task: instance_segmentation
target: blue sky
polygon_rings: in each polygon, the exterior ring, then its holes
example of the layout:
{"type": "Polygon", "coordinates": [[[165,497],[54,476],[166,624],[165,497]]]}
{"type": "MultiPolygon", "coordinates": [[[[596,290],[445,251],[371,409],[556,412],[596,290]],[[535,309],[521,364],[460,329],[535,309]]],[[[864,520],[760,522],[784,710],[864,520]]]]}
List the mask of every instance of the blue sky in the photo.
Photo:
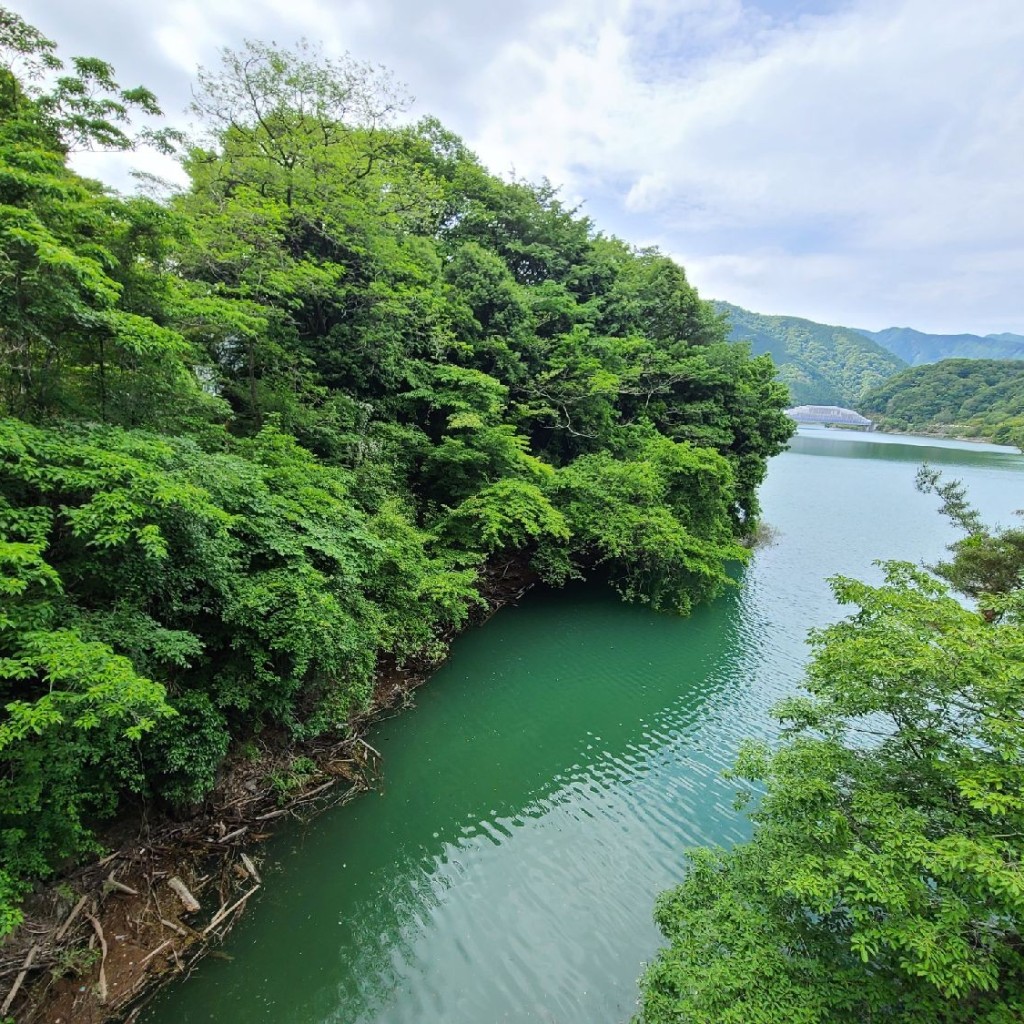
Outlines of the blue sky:
{"type": "MultiPolygon", "coordinates": [[[[637,244],[657,244],[681,260],[701,293],[759,310],[876,329],[896,325],[941,332],[1024,332],[1024,3],[1019,0],[653,0],[434,0],[167,0],[150,6],[123,0],[7,0],[11,6],[60,42],[64,52],[100,55],[115,64],[123,82],[153,87],[171,118],[184,122],[193,67],[216,64],[218,48],[252,37],[287,43],[302,36],[390,67],[417,98],[412,114],[433,113],[464,137],[494,171],[553,180],[603,228],[637,244]]],[[[93,155],[82,168],[115,183],[126,181],[123,161],[93,155]]],[[[152,156],[134,157],[146,169],[165,170],[152,156]]]]}

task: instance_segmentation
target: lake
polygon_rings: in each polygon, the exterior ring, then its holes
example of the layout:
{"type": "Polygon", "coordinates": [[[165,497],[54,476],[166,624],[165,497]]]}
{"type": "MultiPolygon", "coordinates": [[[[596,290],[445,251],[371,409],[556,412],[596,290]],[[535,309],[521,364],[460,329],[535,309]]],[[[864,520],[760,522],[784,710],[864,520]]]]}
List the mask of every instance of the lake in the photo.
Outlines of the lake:
{"type": "Polygon", "coordinates": [[[416,696],[416,708],[377,727],[370,740],[385,756],[384,788],[308,823],[284,828],[263,851],[265,886],[227,940],[231,962],[207,958],[189,981],[166,990],[141,1018],[148,1024],[328,1024],[487,1024],[491,1022],[622,1023],[634,1013],[639,973],[660,942],[651,917],[655,895],[680,879],[686,846],[733,842],[747,834],[747,823],[732,808],[735,785],[721,778],[744,737],[773,737],[772,704],[798,689],[807,657],[806,632],[841,616],[825,580],[837,573],[878,580],[874,559],[936,560],[956,534],[936,512],[938,501],[914,490],[915,469],[925,459],[964,482],[988,521],[1008,524],[1024,502],[1024,456],[996,446],[805,428],[773,463],[762,491],[764,515],[776,536],[737,577],[738,588],[685,620],[620,603],[611,590],[593,583],[534,592],[457,641],[448,662],[416,696]]]}

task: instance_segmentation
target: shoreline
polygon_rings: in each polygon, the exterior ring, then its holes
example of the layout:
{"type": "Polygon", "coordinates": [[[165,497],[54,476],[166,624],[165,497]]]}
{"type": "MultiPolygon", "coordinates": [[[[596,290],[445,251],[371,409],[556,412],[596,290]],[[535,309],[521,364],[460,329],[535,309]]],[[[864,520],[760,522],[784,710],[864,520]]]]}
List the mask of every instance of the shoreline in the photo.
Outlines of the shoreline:
{"type": "Polygon", "coordinates": [[[997,445],[1001,447],[1013,448],[1013,445],[1000,445],[990,438],[975,436],[967,436],[956,434],[896,430],[883,428],[876,426],[875,433],[897,436],[919,437],[934,440],[952,440],[972,443],[997,445]]]}
{"type": "Polygon", "coordinates": [[[288,744],[280,734],[273,736],[254,759],[238,751],[226,761],[221,779],[197,813],[179,822],[164,816],[150,823],[144,811],[114,824],[103,836],[114,851],[48,882],[25,901],[25,921],[0,948],[0,1021],[10,1013],[19,1024],[109,1024],[116,1020],[135,1021],[158,990],[189,973],[206,956],[214,954],[253,895],[263,886],[258,849],[282,818],[306,820],[375,788],[382,774],[383,758],[364,738],[371,725],[410,708],[414,691],[428,682],[447,657],[452,642],[464,632],[481,626],[502,608],[519,601],[539,580],[520,557],[482,568],[480,592],[485,604],[461,628],[442,635],[446,654],[437,661],[399,667],[381,653],[371,706],[349,722],[346,737],[326,736],[299,744],[288,744]],[[270,777],[287,782],[275,786],[270,777]]]}
{"type": "Polygon", "coordinates": [[[908,437],[936,441],[956,441],[975,444],[985,444],[1014,451],[1020,451],[1016,446],[1003,444],[995,441],[988,437],[973,436],[945,433],[921,431],[889,429],[876,424],[873,430],[858,430],[841,426],[835,427],[823,425],[814,425],[814,429],[819,429],[823,432],[830,432],[836,429],[842,429],[868,436],[873,434],[897,437],[908,437]]]}

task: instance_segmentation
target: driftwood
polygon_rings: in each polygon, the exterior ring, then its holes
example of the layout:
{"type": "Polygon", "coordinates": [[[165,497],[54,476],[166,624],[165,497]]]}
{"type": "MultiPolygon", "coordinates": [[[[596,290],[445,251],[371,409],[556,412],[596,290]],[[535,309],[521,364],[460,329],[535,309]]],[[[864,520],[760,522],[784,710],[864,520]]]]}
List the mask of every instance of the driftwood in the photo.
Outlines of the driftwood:
{"type": "Polygon", "coordinates": [[[332,779],[327,782],[300,796],[295,802],[295,804],[300,804],[308,802],[321,793],[332,787],[336,784],[337,779],[332,779]]]}
{"type": "Polygon", "coordinates": [[[261,887],[258,882],[239,899],[229,907],[223,907],[216,913],[211,921],[201,934],[204,937],[234,911],[240,907],[248,900],[251,895],[261,887]]]}
{"type": "Polygon", "coordinates": [[[187,912],[196,912],[201,909],[200,904],[193,894],[188,889],[179,877],[173,876],[168,879],[167,885],[176,893],[187,912]]]}
{"type": "Polygon", "coordinates": [[[279,817],[289,813],[290,809],[288,808],[283,808],[257,816],[254,820],[257,821],[268,821],[279,817]]]}
{"type": "Polygon", "coordinates": [[[359,737],[358,741],[364,748],[370,752],[379,760],[383,761],[383,755],[374,747],[361,737],[359,737]]]}
{"type": "Polygon", "coordinates": [[[127,885],[114,879],[112,872],[103,882],[102,888],[105,895],[115,891],[132,896],[139,896],[139,892],[127,885]]]}
{"type": "Polygon", "coordinates": [[[241,862],[246,871],[257,884],[261,883],[261,879],[258,871],[253,861],[243,852],[240,855],[241,862]]]}
{"type": "Polygon", "coordinates": [[[55,940],[59,942],[64,936],[73,922],[89,900],[89,895],[84,895],[78,902],[55,934],[55,940]]]}
{"type": "Polygon", "coordinates": [[[103,930],[97,918],[90,914],[86,914],[87,918],[92,924],[101,948],[101,959],[99,969],[97,998],[101,1005],[107,1003],[107,985],[105,971],[105,967],[108,951],[107,945],[103,930]]]}
{"type": "Polygon", "coordinates": [[[140,961],[140,965],[146,963],[159,953],[162,950],[171,944],[172,940],[169,939],[164,941],[161,945],[156,948],[140,961]]]}
{"type": "Polygon", "coordinates": [[[31,948],[13,985],[3,1003],[0,1007],[0,1015],[6,1016],[7,1013],[28,973],[39,950],[38,944],[34,944],[31,948]]]}

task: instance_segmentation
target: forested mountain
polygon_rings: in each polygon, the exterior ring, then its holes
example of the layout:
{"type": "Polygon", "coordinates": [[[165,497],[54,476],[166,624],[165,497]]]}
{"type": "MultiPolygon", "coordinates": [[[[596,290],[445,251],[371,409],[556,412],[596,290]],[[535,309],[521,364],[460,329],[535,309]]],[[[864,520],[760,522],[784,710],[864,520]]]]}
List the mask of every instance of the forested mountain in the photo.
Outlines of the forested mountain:
{"type": "Polygon", "coordinates": [[[880,424],[894,429],[943,433],[988,438],[999,443],[1018,444],[1024,439],[1024,361],[967,359],[948,359],[937,363],[908,368],[867,394],[860,405],[864,414],[877,414],[880,424]]]}
{"type": "Polygon", "coordinates": [[[797,317],[760,315],[725,302],[714,302],[715,309],[727,316],[731,339],[738,341],[749,341],[755,354],[769,354],[778,368],[778,378],[789,386],[793,404],[834,404],[856,408],[863,394],[906,366],[902,359],[852,329],[825,325],[797,317]]]}
{"type": "Polygon", "coordinates": [[[893,328],[877,332],[857,330],[862,334],[896,355],[910,365],[918,365],[953,358],[996,359],[1024,359],[1024,336],[1007,333],[982,336],[968,334],[952,335],[939,335],[923,333],[909,328],[893,328]]]}
{"type": "Polygon", "coordinates": [[[205,134],[196,141],[132,131],[133,112],[159,113],[148,90],[120,88],[108,64],[88,58],[61,70],[52,42],[0,8],[0,858],[0,935],[16,925],[25,885],[94,850],[96,823],[133,807],[187,807],[207,794],[227,753],[254,736],[302,737],[340,729],[370,704],[381,654],[392,664],[431,662],[480,601],[481,571],[488,562],[520,560],[554,583],[601,565],[625,597],[682,613],[730,583],[725,563],[746,557],[740,542],[757,524],[756,486],[792,432],[772,361],[726,341],[724,324],[669,257],[601,234],[548,186],[496,178],[437,120],[397,126],[398,90],[372,67],[251,43],[195,82],[195,114],[205,134]],[[162,199],[120,196],[68,168],[70,150],[144,145],[180,146],[190,185],[162,199]]]}

